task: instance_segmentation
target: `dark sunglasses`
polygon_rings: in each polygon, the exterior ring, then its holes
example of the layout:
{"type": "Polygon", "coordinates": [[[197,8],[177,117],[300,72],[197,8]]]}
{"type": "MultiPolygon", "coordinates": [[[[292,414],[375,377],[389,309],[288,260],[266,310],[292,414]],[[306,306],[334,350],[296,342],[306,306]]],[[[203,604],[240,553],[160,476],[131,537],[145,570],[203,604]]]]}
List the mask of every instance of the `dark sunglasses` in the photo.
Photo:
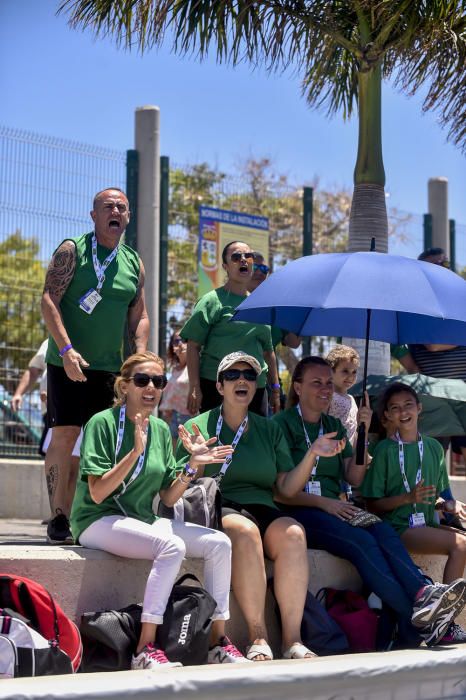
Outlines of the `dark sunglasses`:
{"type": "Polygon", "coordinates": [[[172,344],[174,346],[180,345],[180,344],[184,343],[184,340],[182,338],[178,337],[173,339],[172,344]]]}
{"type": "Polygon", "coordinates": [[[253,270],[255,271],[259,270],[261,272],[265,275],[269,273],[269,269],[270,269],[267,265],[263,264],[254,263],[253,266],[253,270]]]}
{"type": "Polygon", "coordinates": [[[151,376],[145,373],[136,373],[135,375],[129,378],[129,380],[133,380],[135,387],[142,388],[148,386],[151,380],[156,389],[164,389],[167,384],[167,379],[166,375],[153,375],[151,376]]]}
{"type": "Polygon", "coordinates": [[[221,379],[228,381],[235,381],[243,377],[247,381],[252,382],[256,381],[257,377],[257,373],[254,369],[250,368],[250,369],[241,370],[237,369],[230,369],[224,370],[221,374],[221,379]]]}
{"type": "Polygon", "coordinates": [[[252,252],[233,252],[230,257],[231,261],[235,262],[240,262],[242,258],[249,259],[253,259],[254,257],[254,253],[252,252]]]}

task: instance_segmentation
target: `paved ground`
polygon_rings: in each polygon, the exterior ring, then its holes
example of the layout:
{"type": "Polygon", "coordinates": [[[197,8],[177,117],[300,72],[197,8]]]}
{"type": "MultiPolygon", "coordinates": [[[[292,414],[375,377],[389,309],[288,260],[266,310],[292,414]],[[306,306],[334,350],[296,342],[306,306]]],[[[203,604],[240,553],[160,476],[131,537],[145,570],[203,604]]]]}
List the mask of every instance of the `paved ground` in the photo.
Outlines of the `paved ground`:
{"type": "Polygon", "coordinates": [[[41,524],[40,520],[10,519],[0,519],[0,544],[38,544],[43,545],[46,540],[46,525],[41,524]]]}

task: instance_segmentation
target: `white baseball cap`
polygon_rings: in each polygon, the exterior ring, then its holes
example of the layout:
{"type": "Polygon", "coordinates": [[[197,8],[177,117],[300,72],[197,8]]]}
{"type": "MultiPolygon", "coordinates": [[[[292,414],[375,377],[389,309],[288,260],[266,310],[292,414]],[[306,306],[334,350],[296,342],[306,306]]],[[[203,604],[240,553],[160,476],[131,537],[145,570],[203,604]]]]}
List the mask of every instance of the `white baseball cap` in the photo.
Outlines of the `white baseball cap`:
{"type": "Polygon", "coordinates": [[[244,362],[250,365],[256,372],[258,376],[261,374],[262,369],[257,359],[250,355],[242,351],[237,351],[227,355],[220,361],[217,372],[217,380],[218,382],[220,373],[228,369],[238,362],[244,362]]]}

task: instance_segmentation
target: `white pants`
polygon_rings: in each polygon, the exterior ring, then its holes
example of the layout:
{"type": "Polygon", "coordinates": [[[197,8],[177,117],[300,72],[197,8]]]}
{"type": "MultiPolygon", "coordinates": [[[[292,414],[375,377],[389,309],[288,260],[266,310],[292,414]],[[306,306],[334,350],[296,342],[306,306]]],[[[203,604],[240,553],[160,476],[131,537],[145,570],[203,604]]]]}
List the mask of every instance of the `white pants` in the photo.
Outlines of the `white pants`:
{"type": "Polygon", "coordinates": [[[160,518],[151,525],[130,517],[116,515],[105,516],[92,524],[81,533],[79,540],[84,547],[104,550],[119,556],[131,558],[152,560],[153,564],[146,584],[141,621],[162,625],[168,599],[185,555],[204,559],[204,586],[218,604],[213,616],[214,620],[229,620],[229,597],[231,573],[231,544],[229,539],[224,533],[193,524],[160,518]]]}

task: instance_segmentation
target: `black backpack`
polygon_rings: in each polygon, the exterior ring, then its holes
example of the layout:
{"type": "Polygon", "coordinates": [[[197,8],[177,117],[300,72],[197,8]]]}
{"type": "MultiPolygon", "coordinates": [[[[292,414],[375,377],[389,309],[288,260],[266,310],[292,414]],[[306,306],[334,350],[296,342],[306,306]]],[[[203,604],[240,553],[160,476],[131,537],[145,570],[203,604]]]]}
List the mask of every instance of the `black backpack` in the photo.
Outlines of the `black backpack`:
{"type": "Polygon", "coordinates": [[[202,477],[192,481],[181,498],[177,501],[173,507],[165,506],[161,500],[158,507],[158,515],[165,518],[194,523],[200,525],[222,531],[221,503],[221,496],[217,482],[214,477],[202,477]]]}
{"type": "MultiPolygon", "coordinates": [[[[164,614],[164,624],[158,626],[156,642],[164,651],[170,661],[179,661],[185,665],[194,665],[206,663],[207,659],[212,616],[216,607],[216,602],[209,593],[199,586],[182,585],[188,578],[200,583],[194,575],[186,574],[175,583],[164,614]]],[[[80,629],[84,647],[82,665],[83,672],[94,672],[124,670],[130,669],[131,657],[135,650],[140,633],[142,606],[134,604],[120,610],[84,613],[82,617],[80,629]]]]}

